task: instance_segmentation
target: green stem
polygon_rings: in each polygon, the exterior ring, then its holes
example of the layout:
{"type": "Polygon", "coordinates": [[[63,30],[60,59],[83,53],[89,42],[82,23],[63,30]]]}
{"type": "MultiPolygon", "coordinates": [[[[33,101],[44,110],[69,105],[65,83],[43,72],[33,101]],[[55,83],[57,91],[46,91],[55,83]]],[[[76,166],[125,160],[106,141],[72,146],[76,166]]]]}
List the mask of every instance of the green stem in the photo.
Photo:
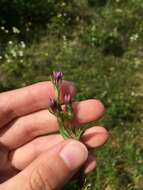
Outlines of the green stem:
{"type": "Polygon", "coordinates": [[[65,129],[64,124],[64,120],[63,122],[62,118],[58,118],[59,128],[60,133],[64,138],[66,140],[70,138],[69,134],[68,133],[65,129]]]}

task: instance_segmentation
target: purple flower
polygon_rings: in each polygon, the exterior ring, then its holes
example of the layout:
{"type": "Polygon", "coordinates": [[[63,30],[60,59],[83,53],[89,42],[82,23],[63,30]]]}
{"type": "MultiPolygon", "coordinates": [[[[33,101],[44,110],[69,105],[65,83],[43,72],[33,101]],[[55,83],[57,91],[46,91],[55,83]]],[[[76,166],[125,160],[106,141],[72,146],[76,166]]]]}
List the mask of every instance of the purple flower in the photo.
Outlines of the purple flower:
{"type": "Polygon", "coordinates": [[[64,103],[67,105],[72,103],[72,99],[70,94],[65,94],[64,99],[64,103]]]}
{"type": "Polygon", "coordinates": [[[57,86],[61,85],[63,74],[62,72],[58,71],[53,71],[52,75],[52,79],[55,85],[57,86]]]}
{"type": "Polygon", "coordinates": [[[50,97],[49,107],[50,107],[52,111],[56,111],[58,108],[58,104],[56,100],[51,98],[50,97]]]}

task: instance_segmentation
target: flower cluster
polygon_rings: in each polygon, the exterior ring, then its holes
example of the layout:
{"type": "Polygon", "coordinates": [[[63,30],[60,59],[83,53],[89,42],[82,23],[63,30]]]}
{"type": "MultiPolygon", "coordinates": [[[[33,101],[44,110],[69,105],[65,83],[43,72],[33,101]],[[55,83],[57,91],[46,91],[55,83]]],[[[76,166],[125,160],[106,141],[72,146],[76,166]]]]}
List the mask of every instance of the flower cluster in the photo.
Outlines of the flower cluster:
{"type": "Polygon", "coordinates": [[[59,71],[54,71],[51,76],[52,83],[53,83],[56,94],[55,99],[50,98],[50,102],[49,111],[56,116],[59,124],[59,130],[61,135],[66,139],[70,138],[77,139],[79,140],[81,136],[82,132],[83,134],[83,128],[82,130],[76,126],[71,126],[71,122],[74,118],[74,114],[72,104],[72,99],[71,94],[66,94],[65,93],[63,102],[62,104],[60,99],[61,95],[61,87],[62,83],[63,73],[59,71]]]}
{"type": "Polygon", "coordinates": [[[26,45],[24,41],[18,42],[18,43],[15,41],[10,40],[9,42],[8,40],[8,42],[5,49],[5,54],[1,55],[0,56],[0,60],[5,61],[5,63],[13,63],[15,64],[16,62],[23,63],[24,61],[25,53],[26,45]]]}
{"type": "MultiPolygon", "coordinates": [[[[49,111],[56,116],[58,121],[59,127],[59,131],[62,136],[66,139],[72,138],[73,139],[80,140],[81,136],[85,130],[85,128],[80,128],[76,126],[71,126],[72,121],[74,118],[74,113],[72,105],[73,101],[72,100],[71,94],[64,94],[64,97],[61,104],[61,87],[62,83],[63,73],[59,71],[54,71],[51,76],[51,80],[54,86],[54,87],[56,94],[55,98],[54,99],[50,98],[50,100],[49,111]]],[[[79,180],[81,187],[82,190],[87,190],[89,189],[89,185],[86,180],[86,178],[82,172],[80,174],[79,180]]]]}

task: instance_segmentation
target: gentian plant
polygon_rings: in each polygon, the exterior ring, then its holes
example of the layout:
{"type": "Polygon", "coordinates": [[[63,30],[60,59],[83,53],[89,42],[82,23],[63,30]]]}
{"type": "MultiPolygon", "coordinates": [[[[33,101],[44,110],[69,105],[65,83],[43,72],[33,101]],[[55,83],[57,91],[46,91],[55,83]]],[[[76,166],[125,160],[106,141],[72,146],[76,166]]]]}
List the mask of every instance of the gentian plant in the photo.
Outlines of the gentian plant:
{"type": "MultiPolygon", "coordinates": [[[[54,71],[51,76],[51,80],[54,86],[55,92],[55,97],[54,99],[50,98],[50,102],[49,111],[56,116],[58,121],[59,127],[59,131],[65,140],[68,139],[73,139],[80,140],[82,134],[84,133],[85,129],[84,127],[81,128],[77,126],[74,126],[71,124],[74,118],[74,114],[72,104],[73,100],[72,99],[71,94],[66,94],[65,93],[63,102],[61,104],[61,87],[62,83],[63,73],[59,71],[54,71]]],[[[88,190],[88,184],[87,184],[85,179],[86,179],[82,172],[80,172],[79,181],[82,190],[88,190]]]]}
{"type": "Polygon", "coordinates": [[[80,138],[84,131],[84,128],[82,129],[77,126],[73,126],[70,124],[74,118],[74,114],[72,106],[72,98],[70,94],[66,94],[65,93],[64,98],[62,105],[60,100],[61,94],[61,89],[62,79],[63,75],[62,72],[58,71],[54,71],[52,74],[51,79],[54,86],[55,92],[56,94],[55,99],[51,99],[50,104],[50,112],[56,116],[58,121],[60,134],[66,139],[72,138],[73,139],[80,140],[80,138]]]}

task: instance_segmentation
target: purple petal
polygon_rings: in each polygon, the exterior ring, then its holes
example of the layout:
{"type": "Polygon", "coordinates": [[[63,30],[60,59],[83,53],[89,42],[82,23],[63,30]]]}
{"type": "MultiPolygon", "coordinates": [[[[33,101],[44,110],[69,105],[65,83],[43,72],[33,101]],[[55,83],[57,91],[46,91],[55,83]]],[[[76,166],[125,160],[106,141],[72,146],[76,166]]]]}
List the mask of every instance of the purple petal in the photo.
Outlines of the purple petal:
{"type": "Polygon", "coordinates": [[[71,101],[71,95],[69,94],[65,94],[64,98],[64,102],[67,106],[67,104],[71,104],[72,99],[71,101]]]}
{"type": "Polygon", "coordinates": [[[63,73],[59,71],[53,71],[52,76],[53,81],[55,84],[56,85],[60,85],[62,81],[63,73]]]}

